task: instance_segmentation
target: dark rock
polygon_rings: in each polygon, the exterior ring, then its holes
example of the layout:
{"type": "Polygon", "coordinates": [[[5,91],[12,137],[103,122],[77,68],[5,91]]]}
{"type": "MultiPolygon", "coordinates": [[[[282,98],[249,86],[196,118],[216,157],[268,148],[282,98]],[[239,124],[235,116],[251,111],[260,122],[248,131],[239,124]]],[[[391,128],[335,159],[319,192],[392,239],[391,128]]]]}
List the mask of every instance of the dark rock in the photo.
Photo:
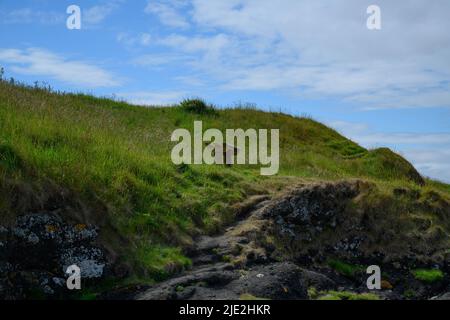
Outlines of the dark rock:
{"type": "Polygon", "coordinates": [[[280,199],[276,200],[265,209],[264,216],[273,218],[281,236],[309,242],[317,235],[328,229],[333,229],[337,227],[339,214],[344,210],[347,202],[358,194],[358,184],[342,182],[335,184],[324,184],[304,187],[293,191],[289,194],[280,199]]]}
{"type": "Polygon", "coordinates": [[[307,274],[300,268],[293,264],[287,262],[285,263],[276,263],[262,266],[258,265],[251,269],[240,274],[238,270],[232,271],[228,271],[223,268],[216,269],[208,268],[197,270],[194,272],[175,278],[149,289],[135,297],[140,300],[169,299],[237,299],[244,294],[249,294],[258,298],[279,299],[307,299],[307,288],[305,284],[305,278],[307,274]]]}
{"type": "Polygon", "coordinates": [[[450,292],[448,292],[446,293],[436,297],[435,298],[434,300],[450,300],[450,292]]]}
{"type": "Polygon", "coordinates": [[[308,270],[302,270],[302,278],[304,279],[304,283],[307,288],[312,287],[313,287],[318,290],[322,291],[331,290],[335,288],[336,287],[336,283],[325,275],[320,273],[308,270]]]}
{"type": "Polygon", "coordinates": [[[134,299],[141,300],[154,300],[181,299],[186,297],[184,295],[178,296],[182,289],[204,285],[215,288],[226,285],[234,279],[238,278],[239,275],[231,271],[225,270],[226,264],[214,265],[207,267],[198,269],[194,271],[174,278],[153,287],[133,297],[134,299]]]}
{"type": "Polygon", "coordinates": [[[304,271],[293,263],[286,262],[284,263],[276,263],[268,265],[255,267],[245,275],[229,284],[227,288],[235,293],[237,297],[243,294],[250,294],[256,297],[281,300],[292,299],[307,299],[307,287],[305,284],[304,271]]]}
{"type": "Polygon", "coordinates": [[[32,298],[36,295],[47,297],[58,297],[69,294],[65,282],[67,267],[74,264],[78,266],[81,270],[82,281],[103,277],[106,260],[104,252],[93,244],[98,234],[96,227],[81,224],[73,225],[67,224],[57,215],[49,213],[41,213],[22,216],[18,217],[14,226],[9,230],[4,227],[0,228],[0,298],[15,299],[32,298]]]}

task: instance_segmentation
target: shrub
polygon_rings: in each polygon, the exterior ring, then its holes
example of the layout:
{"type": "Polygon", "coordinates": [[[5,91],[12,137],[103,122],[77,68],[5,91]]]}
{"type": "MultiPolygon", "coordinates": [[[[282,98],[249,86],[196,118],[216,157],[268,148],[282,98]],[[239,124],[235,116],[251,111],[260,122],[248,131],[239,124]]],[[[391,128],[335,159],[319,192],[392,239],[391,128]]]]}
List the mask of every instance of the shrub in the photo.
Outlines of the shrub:
{"type": "Polygon", "coordinates": [[[417,294],[416,293],[413,289],[408,289],[404,291],[403,295],[408,299],[413,299],[415,298],[417,294]]]}
{"type": "Polygon", "coordinates": [[[20,169],[22,166],[22,160],[20,157],[13,148],[13,147],[7,144],[0,144],[0,167],[3,167],[8,170],[20,169]]]}
{"type": "Polygon", "coordinates": [[[216,112],[215,108],[213,106],[209,105],[202,100],[202,99],[197,98],[195,99],[187,99],[183,100],[180,104],[180,107],[184,110],[188,112],[199,114],[215,114],[216,112]]]}

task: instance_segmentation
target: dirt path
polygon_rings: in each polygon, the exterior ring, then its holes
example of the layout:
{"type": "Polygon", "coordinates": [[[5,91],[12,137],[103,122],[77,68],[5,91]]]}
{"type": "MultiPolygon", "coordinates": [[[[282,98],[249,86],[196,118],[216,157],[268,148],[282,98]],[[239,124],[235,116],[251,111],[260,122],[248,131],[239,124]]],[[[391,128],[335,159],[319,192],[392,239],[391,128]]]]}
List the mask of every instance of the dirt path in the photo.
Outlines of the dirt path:
{"type": "Polygon", "coordinates": [[[258,239],[269,221],[263,216],[264,208],[270,203],[269,196],[257,196],[248,200],[252,205],[248,213],[240,216],[238,221],[227,229],[223,234],[215,236],[201,236],[188,254],[193,262],[193,268],[184,274],[171,279],[138,294],[134,298],[139,300],[156,299],[237,299],[245,297],[286,298],[306,298],[306,289],[301,278],[302,270],[293,264],[285,263],[269,262],[265,250],[258,243],[258,239]]]}

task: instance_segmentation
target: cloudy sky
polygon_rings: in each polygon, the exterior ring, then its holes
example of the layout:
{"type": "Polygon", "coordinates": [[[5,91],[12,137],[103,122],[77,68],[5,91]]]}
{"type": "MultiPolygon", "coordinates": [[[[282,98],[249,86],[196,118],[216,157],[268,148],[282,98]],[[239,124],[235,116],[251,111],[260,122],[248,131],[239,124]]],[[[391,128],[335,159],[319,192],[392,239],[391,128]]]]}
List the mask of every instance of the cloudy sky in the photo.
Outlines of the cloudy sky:
{"type": "Polygon", "coordinates": [[[446,0],[344,0],[340,1],[322,0],[114,0],[105,1],[27,0],[21,1],[1,0],[0,5],[0,65],[5,68],[6,75],[30,83],[42,81],[58,89],[120,97],[136,104],[170,104],[186,97],[199,96],[217,105],[228,106],[238,103],[255,103],[261,108],[299,115],[306,114],[329,125],[366,147],[388,146],[408,159],[426,176],[450,182],[450,1],[446,0]],[[81,8],[81,30],[67,30],[67,7],[73,3],[81,8]],[[381,10],[381,30],[369,30],[366,25],[368,5],[377,4],[381,10]]]}

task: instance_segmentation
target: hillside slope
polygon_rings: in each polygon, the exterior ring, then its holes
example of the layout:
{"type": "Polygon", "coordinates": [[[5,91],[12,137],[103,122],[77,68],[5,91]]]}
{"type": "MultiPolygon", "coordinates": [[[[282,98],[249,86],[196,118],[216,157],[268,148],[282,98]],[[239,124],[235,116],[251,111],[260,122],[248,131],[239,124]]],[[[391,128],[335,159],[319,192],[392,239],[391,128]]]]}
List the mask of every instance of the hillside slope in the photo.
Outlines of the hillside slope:
{"type": "MultiPolygon", "coordinates": [[[[99,234],[95,242],[105,250],[109,276],[115,280],[122,278],[124,282],[160,280],[189,267],[192,263],[183,250],[190,246],[197,235],[217,232],[233,221],[242,208],[241,202],[250,196],[261,194],[274,194],[293,184],[358,178],[373,184],[378,191],[366,200],[376,204],[383,195],[391,200],[394,190],[408,194],[416,192],[421,202],[432,201],[431,206],[439,207],[436,212],[448,213],[449,185],[422,179],[413,166],[400,156],[387,149],[366,150],[333,130],[311,119],[242,108],[219,110],[211,114],[197,114],[177,106],[147,108],[81,94],[54,93],[43,89],[10,84],[2,80],[0,89],[0,224],[6,227],[15,225],[19,216],[41,213],[55,214],[69,224],[79,226],[97,226],[99,234]],[[192,129],[195,120],[202,120],[204,128],[251,128],[280,129],[280,174],[275,177],[261,177],[257,166],[175,166],[170,159],[170,152],[174,144],[170,142],[170,134],[177,128],[192,129]]],[[[411,212],[419,210],[410,202],[393,199],[393,205],[386,210],[395,215],[398,208],[411,212]]],[[[444,217],[436,228],[449,235],[448,217],[444,217]]],[[[419,215],[428,214],[424,208],[419,215]]]]}

